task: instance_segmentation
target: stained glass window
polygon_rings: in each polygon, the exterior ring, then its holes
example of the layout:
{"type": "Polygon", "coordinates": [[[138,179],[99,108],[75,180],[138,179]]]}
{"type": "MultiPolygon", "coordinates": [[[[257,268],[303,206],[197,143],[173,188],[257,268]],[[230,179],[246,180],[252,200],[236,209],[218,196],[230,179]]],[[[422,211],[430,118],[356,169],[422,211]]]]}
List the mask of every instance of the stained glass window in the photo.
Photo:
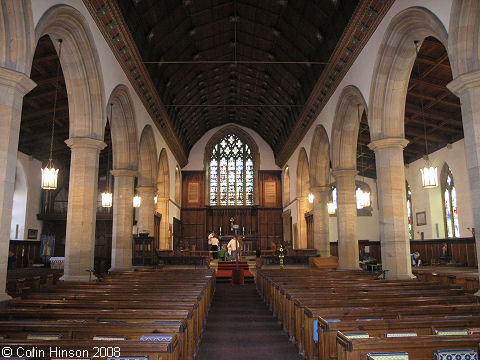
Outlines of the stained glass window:
{"type": "Polygon", "coordinates": [[[409,234],[409,238],[410,240],[414,240],[414,229],[412,213],[412,195],[410,186],[407,181],[406,183],[406,187],[407,205],[408,226],[409,234]]]}
{"type": "Polygon", "coordinates": [[[215,146],[211,154],[209,171],[210,177],[210,205],[230,206],[241,205],[253,205],[253,194],[254,165],[251,151],[248,145],[242,142],[240,138],[234,134],[229,134],[221,139],[215,146]]]}
{"type": "Polygon", "coordinates": [[[446,164],[444,170],[445,173],[444,180],[442,184],[443,195],[444,205],[444,219],[447,237],[460,237],[457,208],[456,190],[454,184],[453,175],[451,170],[446,164]]]}

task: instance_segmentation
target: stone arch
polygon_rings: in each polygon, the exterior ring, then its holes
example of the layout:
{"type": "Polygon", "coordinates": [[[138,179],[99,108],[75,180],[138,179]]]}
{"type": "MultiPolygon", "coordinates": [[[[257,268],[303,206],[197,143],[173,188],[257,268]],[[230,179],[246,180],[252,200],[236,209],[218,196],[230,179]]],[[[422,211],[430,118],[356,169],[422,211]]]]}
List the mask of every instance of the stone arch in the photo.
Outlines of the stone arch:
{"type": "Polygon", "coordinates": [[[157,213],[161,214],[161,217],[158,232],[157,248],[162,249],[171,249],[171,243],[168,232],[169,224],[169,213],[170,191],[170,176],[168,159],[166,150],[163,148],[160,153],[158,164],[157,185],[157,213]]]}
{"type": "Polygon", "coordinates": [[[370,92],[369,115],[369,124],[372,141],[388,138],[404,138],[404,115],[407,90],[411,72],[416,56],[414,40],[423,41],[427,36],[432,36],[439,40],[447,49],[447,32],[440,20],[429,10],[419,7],[411,7],[399,13],[393,18],[386,31],[375,64],[370,92]]]}
{"type": "Polygon", "coordinates": [[[105,99],[103,86],[102,73],[99,67],[100,61],[88,23],[81,13],[72,7],[65,5],[57,5],[46,11],[38,22],[35,32],[35,41],[44,35],[48,34],[59,51],[56,39],[63,39],[62,48],[61,65],[65,80],[68,96],[70,124],[69,128],[70,138],[79,137],[87,137],[99,140],[103,139],[105,115],[105,110],[103,106],[105,99]]]}
{"type": "Polygon", "coordinates": [[[140,139],[139,150],[139,154],[138,181],[138,187],[155,187],[157,182],[158,172],[158,165],[156,155],[157,153],[156,144],[152,127],[150,125],[146,125],[143,130],[140,139]]]}
{"type": "MultiPolygon", "coordinates": [[[[210,157],[214,147],[220,139],[229,134],[232,133],[236,134],[242,141],[248,145],[252,153],[254,173],[254,205],[259,205],[259,187],[258,172],[260,168],[260,153],[258,149],[258,146],[251,135],[240,127],[233,125],[227,125],[216,132],[210,139],[205,146],[204,161],[204,167],[206,171],[206,179],[209,179],[209,171],[210,157]]],[[[205,181],[205,199],[206,205],[209,205],[210,193],[210,189],[208,181],[205,181]]]]}
{"type": "Polygon", "coordinates": [[[450,53],[450,63],[454,80],[458,75],[480,70],[480,50],[479,46],[480,32],[480,19],[478,15],[480,11],[480,3],[477,1],[466,1],[454,0],[452,5],[449,28],[448,48],[450,53]]]}
{"type": "Polygon", "coordinates": [[[322,125],[318,125],[315,129],[310,150],[310,186],[327,186],[330,181],[330,155],[329,150],[330,146],[328,136],[326,130],[322,125]]]}
{"type": "Polygon", "coordinates": [[[356,159],[358,135],[361,114],[367,109],[363,96],[358,88],[350,85],[344,88],[338,101],[332,130],[332,137],[331,156],[333,169],[356,169],[356,159]]]}
{"type": "Polygon", "coordinates": [[[0,2],[0,66],[12,70],[29,75],[31,69],[35,46],[35,40],[33,28],[33,19],[31,5],[31,0],[4,0],[0,2]]]}
{"type": "Polygon", "coordinates": [[[178,164],[175,167],[175,203],[178,205],[180,205],[181,201],[181,197],[182,181],[181,170],[178,164]]]}
{"type": "Polygon", "coordinates": [[[311,210],[311,207],[308,201],[308,195],[310,191],[310,180],[308,158],[305,149],[302,147],[300,151],[297,164],[296,183],[296,190],[298,214],[298,235],[297,244],[293,244],[297,248],[305,248],[307,245],[307,226],[305,217],[305,213],[311,210]]]}
{"type": "Polygon", "coordinates": [[[23,166],[20,161],[17,160],[15,179],[15,184],[13,196],[12,216],[11,220],[10,235],[10,239],[18,239],[22,240],[26,238],[24,234],[25,234],[25,225],[27,205],[28,189],[28,180],[23,166]]]}
{"type": "Polygon", "coordinates": [[[137,170],[137,140],[135,122],[134,109],[128,89],[125,85],[119,85],[113,90],[107,103],[107,111],[111,129],[113,157],[113,169],[122,169],[137,170]]]}

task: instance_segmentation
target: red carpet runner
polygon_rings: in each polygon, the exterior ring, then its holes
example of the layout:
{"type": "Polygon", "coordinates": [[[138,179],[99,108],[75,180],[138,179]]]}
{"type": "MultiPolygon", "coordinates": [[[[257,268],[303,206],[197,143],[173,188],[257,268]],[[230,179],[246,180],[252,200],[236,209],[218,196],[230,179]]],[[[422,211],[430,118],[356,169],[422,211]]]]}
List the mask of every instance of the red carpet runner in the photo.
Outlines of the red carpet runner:
{"type": "MultiPolygon", "coordinates": [[[[226,283],[232,281],[232,270],[236,268],[236,262],[218,262],[218,269],[216,275],[217,283],[226,283]]],[[[252,273],[248,270],[249,268],[247,262],[239,262],[239,269],[242,269],[244,272],[244,279],[245,283],[254,283],[254,277],[252,273]]]]}

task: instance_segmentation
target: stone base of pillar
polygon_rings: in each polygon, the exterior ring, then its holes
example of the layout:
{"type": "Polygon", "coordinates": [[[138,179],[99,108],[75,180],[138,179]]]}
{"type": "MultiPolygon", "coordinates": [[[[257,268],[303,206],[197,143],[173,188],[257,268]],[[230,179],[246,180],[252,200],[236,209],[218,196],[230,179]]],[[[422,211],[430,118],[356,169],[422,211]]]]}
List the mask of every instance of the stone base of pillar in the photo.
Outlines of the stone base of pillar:
{"type": "Polygon", "coordinates": [[[12,299],[12,297],[6,293],[1,293],[0,296],[0,308],[2,308],[6,307],[7,300],[8,301],[12,299]]]}
{"type": "Polygon", "coordinates": [[[409,280],[416,279],[416,276],[412,274],[404,274],[390,275],[389,277],[388,271],[386,275],[386,280],[409,280]]]}
{"type": "Polygon", "coordinates": [[[65,275],[60,278],[61,281],[80,282],[87,282],[91,281],[93,282],[97,280],[97,278],[96,276],[92,274],[90,278],[90,275],[88,274],[84,275],[65,275]]]}
{"type": "Polygon", "coordinates": [[[124,272],[133,271],[133,266],[129,266],[131,267],[117,267],[113,268],[113,267],[108,270],[109,274],[111,272],[124,272]]]}

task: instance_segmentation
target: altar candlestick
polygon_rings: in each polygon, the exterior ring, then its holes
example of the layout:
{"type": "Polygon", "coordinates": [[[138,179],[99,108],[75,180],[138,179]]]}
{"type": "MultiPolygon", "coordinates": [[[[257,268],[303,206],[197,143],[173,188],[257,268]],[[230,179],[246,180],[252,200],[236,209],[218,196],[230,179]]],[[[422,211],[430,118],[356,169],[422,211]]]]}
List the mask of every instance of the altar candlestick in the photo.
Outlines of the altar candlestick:
{"type": "Polygon", "coordinates": [[[242,229],[243,235],[245,235],[245,229],[243,226],[242,229]]]}
{"type": "Polygon", "coordinates": [[[222,228],[220,225],[219,232],[221,236],[222,228]]]}

